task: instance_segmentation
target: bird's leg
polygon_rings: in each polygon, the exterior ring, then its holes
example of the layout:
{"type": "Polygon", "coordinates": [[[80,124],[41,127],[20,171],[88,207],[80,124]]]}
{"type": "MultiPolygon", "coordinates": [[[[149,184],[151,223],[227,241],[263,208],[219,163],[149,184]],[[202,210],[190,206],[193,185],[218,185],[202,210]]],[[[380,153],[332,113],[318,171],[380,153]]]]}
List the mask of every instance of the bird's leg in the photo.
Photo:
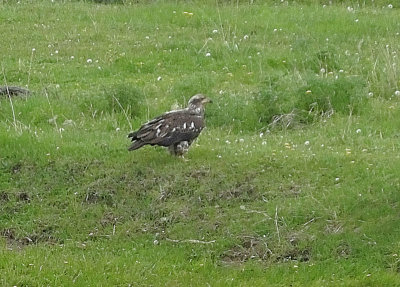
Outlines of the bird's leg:
{"type": "Polygon", "coordinates": [[[178,143],[174,145],[173,146],[173,154],[178,157],[182,159],[183,161],[187,161],[189,160],[185,159],[184,154],[187,153],[189,145],[187,141],[183,141],[178,143]]]}

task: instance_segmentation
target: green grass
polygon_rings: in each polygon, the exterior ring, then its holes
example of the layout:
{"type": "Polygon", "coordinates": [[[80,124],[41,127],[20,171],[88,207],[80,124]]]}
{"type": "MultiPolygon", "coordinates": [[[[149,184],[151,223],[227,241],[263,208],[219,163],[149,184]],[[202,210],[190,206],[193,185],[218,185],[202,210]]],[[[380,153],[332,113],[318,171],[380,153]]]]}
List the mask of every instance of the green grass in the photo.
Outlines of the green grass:
{"type": "Polygon", "coordinates": [[[92,2],[2,1],[0,7],[0,32],[4,40],[0,46],[1,71],[0,83],[25,87],[33,92],[27,97],[0,97],[0,284],[6,286],[135,286],[140,285],[193,286],[399,286],[400,255],[399,190],[400,63],[397,48],[400,44],[399,7],[386,1],[341,2],[325,6],[326,2],[308,1],[289,2],[233,1],[158,1],[105,5],[92,2]],[[172,157],[162,148],[147,147],[128,153],[127,133],[149,119],[169,109],[184,106],[189,98],[198,91],[206,94],[215,101],[206,111],[207,127],[189,151],[186,162],[172,157]]]}

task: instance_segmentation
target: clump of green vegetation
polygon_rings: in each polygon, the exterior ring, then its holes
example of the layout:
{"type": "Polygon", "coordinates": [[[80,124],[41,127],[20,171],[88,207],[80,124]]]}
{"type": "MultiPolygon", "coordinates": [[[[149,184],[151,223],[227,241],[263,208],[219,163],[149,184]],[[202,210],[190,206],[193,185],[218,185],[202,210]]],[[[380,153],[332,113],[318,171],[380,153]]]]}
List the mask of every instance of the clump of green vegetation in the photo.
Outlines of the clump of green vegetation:
{"type": "MultiPolygon", "coordinates": [[[[289,87],[283,85],[281,80],[273,79],[258,93],[255,104],[255,109],[261,122],[275,126],[286,127],[295,127],[314,122],[331,117],[335,112],[343,115],[358,114],[367,107],[367,99],[365,85],[359,77],[347,77],[340,75],[328,74],[324,73],[319,75],[307,74],[298,83],[299,87],[296,87],[296,83],[289,87]]],[[[289,78],[285,76],[285,81],[289,78]]]]}
{"type": "Polygon", "coordinates": [[[83,100],[81,105],[83,110],[90,111],[92,115],[113,114],[120,114],[130,118],[134,118],[140,116],[143,111],[143,105],[145,97],[142,90],[130,84],[117,84],[105,87],[104,87],[97,92],[83,95],[83,100]]]}
{"type": "Polygon", "coordinates": [[[108,111],[111,112],[124,113],[132,117],[136,117],[140,115],[143,104],[144,94],[139,88],[133,87],[129,85],[124,84],[124,85],[121,84],[114,87],[106,88],[102,95],[107,98],[108,102],[108,111]]]}
{"type": "Polygon", "coordinates": [[[349,78],[337,76],[337,78],[333,78],[333,76],[329,78],[323,76],[321,77],[313,77],[307,80],[307,84],[297,90],[297,94],[295,108],[304,111],[308,111],[311,121],[316,116],[337,113],[348,115],[354,112],[356,115],[365,103],[366,95],[365,85],[356,77],[349,78]]]}

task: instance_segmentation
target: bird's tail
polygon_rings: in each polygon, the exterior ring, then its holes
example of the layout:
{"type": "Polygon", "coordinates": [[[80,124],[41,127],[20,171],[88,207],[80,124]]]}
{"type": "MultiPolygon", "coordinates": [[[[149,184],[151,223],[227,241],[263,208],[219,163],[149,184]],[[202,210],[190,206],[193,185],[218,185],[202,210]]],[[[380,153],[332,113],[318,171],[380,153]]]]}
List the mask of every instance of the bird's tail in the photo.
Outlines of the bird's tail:
{"type": "Polygon", "coordinates": [[[144,145],[145,145],[145,143],[141,141],[137,141],[133,142],[131,146],[127,149],[130,151],[138,149],[144,145]]]}

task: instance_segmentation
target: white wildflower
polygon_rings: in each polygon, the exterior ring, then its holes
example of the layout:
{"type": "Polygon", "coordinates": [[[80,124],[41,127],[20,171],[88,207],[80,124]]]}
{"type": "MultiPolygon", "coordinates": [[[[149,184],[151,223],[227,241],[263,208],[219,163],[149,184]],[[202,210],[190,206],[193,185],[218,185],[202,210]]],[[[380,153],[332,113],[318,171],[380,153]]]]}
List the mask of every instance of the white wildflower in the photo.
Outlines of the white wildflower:
{"type": "Polygon", "coordinates": [[[393,5],[392,4],[388,4],[388,8],[391,9],[393,8],[393,5]]]}
{"type": "Polygon", "coordinates": [[[361,133],[361,129],[357,129],[356,131],[357,135],[359,133],[361,133]]]}
{"type": "Polygon", "coordinates": [[[308,146],[310,143],[308,140],[304,142],[304,145],[308,146]]]}
{"type": "Polygon", "coordinates": [[[400,96],[400,91],[398,90],[397,90],[393,93],[397,96],[400,96]]]}
{"type": "Polygon", "coordinates": [[[211,55],[210,51],[209,53],[208,51],[205,55],[206,57],[210,57],[211,55]]]}
{"type": "Polygon", "coordinates": [[[244,35],[243,39],[246,40],[250,37],[248,35],[244,35]]]}
{"type": "Polygon", "coordinates": [[[219,30],[215,29],[211,32],[214,34],[218,33],[218,31],[219,30]]]}
{"type": "Polygon", "coordinates": [[[162,79],[162,77],[160,75],[157,79],[157,81],[161,81],[162,79]]]}
{"type": "Polygon", "coordinates": [[[88,58],[86,62],[88,63],[92,63],[93,61],[93,60],[89,58],[89,60],[88,58]]]}

